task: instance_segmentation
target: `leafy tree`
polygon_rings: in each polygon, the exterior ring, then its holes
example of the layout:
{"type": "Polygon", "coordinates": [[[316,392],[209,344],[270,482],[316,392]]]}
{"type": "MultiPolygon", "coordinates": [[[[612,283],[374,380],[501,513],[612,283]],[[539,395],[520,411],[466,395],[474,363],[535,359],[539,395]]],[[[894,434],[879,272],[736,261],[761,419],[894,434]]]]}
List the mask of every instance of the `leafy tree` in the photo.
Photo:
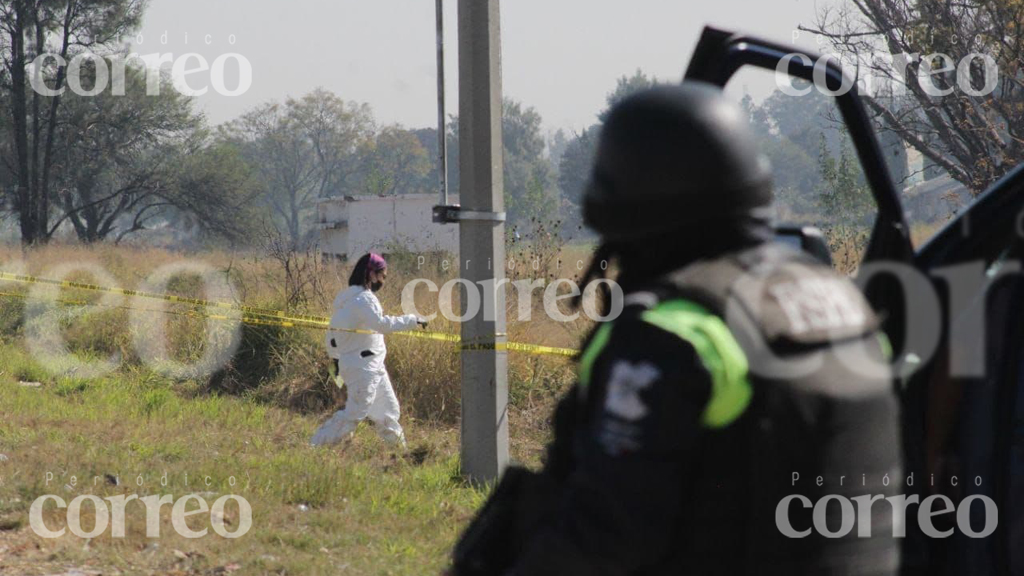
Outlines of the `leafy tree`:
{"type": "Polygon", "coordinates": [[[371,139],[366,139],[360,152],[362,177],[361,190],[366,193],[380,195],[392,195],[432,191],[437,189],[429,179],[431,173],[431,160],[426,149],[414,132],[405,129],[397,124],[385,127],[371,139]]]}
{"type": "MultiPolygon", "coordinates": [[[[541,129],[542,119],[533,107],[525,107],[519,102],[506,98],[503,103],[502,133],[503,137],[503,154],[504,199],[510,225],[520,225],[527,229],[530,222],[549,218],[558,212],[558,203],[551,166],[544,153],[545,143],[541,129]]],[[[460,143],[457,136],[459,128],[458,118],[452,115],[449,126],[449,174],[457,174],[460,143]]],[[[449,179],[450,189],[455,194],[459,189],[458,177],[449,179]]]]}
{"type": "Polygon", "coordinates": [[[763,141],[773,136],[773,130],[772,119],[767,109],[757,105],[748,93],[740,101],[740,106],[747,114],[750,126],[755,135],[763,141]]]}
{"type": "Polygon", "coordinates": [[[560,160],[558,178],[558,184],[565,198],[576,205],[580,205],[585,186],[589,179],[594,160],[600,128],[600,124],[594,124],[582,132],[573,136],[566,146],[560,160]]]}
{"type": "Polygon", "coordinates": [[[570,141],[564,130],[559,129],[550,134],[547,140],[548,158],[553,169],[557,174],[561,159],[570,141]]]}
{"type": "MultiPolygon", "coordinates": [[[[821,181],[823,153],[834,162],[849,162],[847,170],[860,173],[859,165],[851,154],[850,142],[831,98],[816,91],[797,97],[776,90],[759,105],[746,95],[739,103],[746,112],[761,149],[771,161],[777,205],[781,220],[796,222],[815,222],[820,220],[820,205],[818,191],[821,181]]],[[[902,142],[883,135],[881,144],[893,178],[898,183],[905,182],[907,175],[907,156],[902,142]]],[[[810,84],[797,79],[792,86],[799,90],[806,89],[810,84]]]]}
{"type": "Polygon", "coordinates": [[[831,126],[827,117],[828,109],[819,102],[808,102],[802,114],[794,107],[790,106],[792,98],[776,91],[758,106],[748,94],[740,102],[740,106],[745,110],[761,151],[769,158],[773,171],[773,184],[779,220],[795,223],[814,221],[819,208],[816,195],[819,178],[817,156],[819,151],[815,137],[826,137],[826,152],[829,148],[829,137],[834,138],[835,127],[831,126]]]}
{"type": "Polygon", "coordinates": [[[657,79],[637,69],[632,76],[622,76],[617,80],[615,88],[606,95],[606,107],[598,114],[599,122],[574,135],[566,145],[559,161],[558,183],[564,198],[577,206],[572,212],[579,214],[578,206],[585,186],[589,179],[596,151],[601,126],[606,119],[611,108],[623,99],[636,92],[653,87],[659,84],[657,79]]]}
{"type": "Polygon", "coordinates": [[[869,189],[850,147],[844,143],[840,149],[838,158],[832,156],[827,147],[824,135],[819,138],[818,166],[821,179],[818,188],[820,201],[825,215],[832,221],[838,223],[854,223],[860,226],[866,226],[866,221],[873,208],[873,200],[869,189]]]}
{"type": "Polygon", "coordinates": [[[354,185],[358,173],[355,153],[372,131],[373,122],[368,106],[344,102],[329,92],[318,89],[299,100],[289,99],[283,104],[271,102],[256,107],[220,128],[220,138],[236,147],[261,179],[263,198],[277,222],[282,226],[293,245],[298,246],[305,240],[310,229],[307,223],[312,216],[316,199],[354,185]]]}
{"type": "MultiPolygon", "coordinates": [[[[436,128],[431,127],[412,130],[426,152],[429,162],[429,171],[424,178],[426,191],[439,192],[440,188],[440,180],[438,172],[440,163],[436,128]]],[[[450,123],[446,128],[447,165],[447,180],[449,191],[457,194],[459,180],[458,165],[458,145],[457,124],[450,123]]],[[[453,116],[451,122],[456,122],[456,117],[453,116]]]]}
{"type": "Polygon", "coordinates": [[[6,166],[16,182],[10,205],[17,214],[23,244],[47,242],[51,233],[49,222],[53,208],[53,172],[57,142],[58,117],[63,97],[59,95],[45,96],[32,88],[28,65],[44,52],[59,55],[61,60],[48,59],[48,65],[38,73],[51,90],[60,91],[67,87],[67,68],[65,64],[78,54],[107,50],[120,35],[130,33],[139,25],[144,5],[143,0],[5,0],[0,3],[0,67],[3,71],[2,89],[7,93],[3,112],[12,120],[5,136],[5,156],[14,161],[6,166]]]}
{"type": "Polygon", "coordinates": [[[866,245],[869,236],[871,215],[874,209],[874,202],[857,160],[844,139],[837,158],[828,149],[825,136],[821,135],[819,139],[819,152],[818,161],[820,180],[817,189],[820,206],[826,220],[824,231],[836,264],[840,270],[849,271],[855,268],[866,245]]]}
{"type": "Polygon", "coordinates": [[[358,152],[373,136],[375,128],[372,113],[367,104],[345,103],[339,96],[319,87],[298,99],[289,98],[285,103],[289,116],[306,137],[316,157],[318,172],[317,197],[324,197],[355,189],[359,184],[360,159],[358,152]]]}
{"type": "Polygon", "coordinates": [[[548,217],[557,212],[557,201],[552,186],[553,179],[551,169],[544,154],[545,144],[541,129],[541,117],[533,107],[524,107],[518,102],[505,98],[503,110],[504,186],[506,208],[510,222],[517,224],[548,217]]]}
{"type": "MultiPolygon", "coordinates": [[[[755,126],[760,122],[769,121],[774,131],[782,138],[788,140],[798,146],[813,158],[819,152],[819,137],[824,135],[828,150],[836,151],[840,148],[842,122],[838,115],[832,98],[814,90],[802,96],[795,96],[786,94],[780,90],[776,90],[764,100],[762,107],[764,119],[752,118],[755,126]]],[[[792,84],[795,89],[802,90],[810,87],[809,83],[796,79],[792,84]]]]}
{"type": "MultiPolygon", "coordinates": [[[[192,101],[176,91],[167,77],[155,77],[158,92],[146,94],[150,79],[142,65],[118,62],[119,54],[102,59],[109,70],[124,64],[123,82],[115,93],[110,87],[88,97],[69,91],[62,96],[54,129],[53,149],[49,157],[49,186],[53,188],[45,227],[38,231],[40,239],[48,239],[63,228],[71,228],[82,242],[93,242],[111,239],[118,241],[129,235],[166,222],[169,215],[184,212],[188,192],[180,187],[187,175],[182,173],[191,156],[203,153],[208,143],[204,119],[192,109],[192,101]]],[[[212,197],[199,205],[203,212],[195,219],[198,226],[245,213],[239,207],[247,190],[225,179],[206,191],[212,197]]],[[[84,85],[94,85],[96,68],[82,68],[81,80],[84,85]]],[[[237,238],[236,230],[218,225],[218,231],[237,238]]]]}
{"type": "Polygon", "coordinates": [[[263,185],[262,195],[275,217],[282,225],[292,243],[297,246],[302,240],[304,219],[308,218],[320,190],[321,175],[314,150],[302,128],[280,103],[267,103],[247,112],[223,128],[222,135],[239,146],[240,151],[259,176],[263,185]]]}
{"type": "MultiPolygon", "coordinates": [[[[202,117],[192,110],[192,100],[175,91],[166,78],[161,81],[159,94],[148,95],[146,73],[141,67],[125,66],[125,95],[117,95],[108,89],[90,97],[68,92],[59,111],[53,159],[53,181],[60,187],[55,199],[62,214],[41,232],[48,238],[65,222],[70,222],[81,242],[103,241],[115,233],[119,239],[129,233],[142,230],[162,209],[174,205],[171,199],[177,167],[187,152],[198,149],[205,137],[202,117]],[[125,218],[132,223],[121,230],[125,218]]],[[[91,83],[94,74],[87,74],[91,83]]]]}
{"type": "MultiPolygon", "coordinates": [[[[256,233],[254,223],[263,215],[258,205],[252,201],[260,190],[248,165],[235,147],[205,139],[200,148],[184,151],[174,176],[173,185],[165,194],[170,206],[163,216],[168,220],[184,219],[193,223],[203,237],[226,239],[231,242],[252,242],[256,233]]],[[[140,221],[137,214],[133,219],[133,223],[140,221]]]]}
{"type": "Polygon", "coordinates": [[[605,121],[609,112],[616,104],[630,95],[645,89],[653,87],[659,84],[658,80],[652,76],[649,76],[638,68],[632,76],[622,76],[617,81],[615,89],[606,96],[606,108],[600,112],[598,116],[601,123],[605,121]]]}

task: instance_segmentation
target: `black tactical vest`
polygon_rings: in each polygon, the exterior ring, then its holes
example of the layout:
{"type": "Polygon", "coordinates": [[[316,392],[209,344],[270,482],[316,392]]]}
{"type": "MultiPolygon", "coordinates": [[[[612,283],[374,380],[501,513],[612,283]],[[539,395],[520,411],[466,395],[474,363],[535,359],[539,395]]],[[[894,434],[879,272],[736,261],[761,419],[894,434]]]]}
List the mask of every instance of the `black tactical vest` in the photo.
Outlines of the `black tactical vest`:
{"type": "Polygon", "coordinates": [[[746,357],[752,396],[742,413],[725,426],[705,427],[684,491],[684,507],[678,522],[680,549],[656,574],[717,575],[893,575],[898,572],[900,515],[886,498],[909,492],[902,476],[897,399],[888,365],[887,343],[878,331],[877,319],[857,288],[847,279],[805,255],[776,245],[765,245],[716,259],[697,262],[626,296],[626,302],[649,308],[680,299],[696,303],[725,321],[746,357]],[[780,528],[779,514],[798,537],[787,537],[780,528]],[[868,509],[853,497],[878,497],[868,509]]]}

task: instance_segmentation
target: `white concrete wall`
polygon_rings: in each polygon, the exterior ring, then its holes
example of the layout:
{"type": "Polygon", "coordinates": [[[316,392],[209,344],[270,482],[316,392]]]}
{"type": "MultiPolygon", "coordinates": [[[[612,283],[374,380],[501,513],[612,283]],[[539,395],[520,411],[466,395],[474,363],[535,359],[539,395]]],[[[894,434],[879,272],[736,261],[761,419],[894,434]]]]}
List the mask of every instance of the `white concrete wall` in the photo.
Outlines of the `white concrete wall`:
{"type": "Polygon", "coordinates": [[[321,230],[320,237],[320,251],[325,254],[344,256],[347,254],[347,244],[348,232],[347,228],[341,228],[339,229],[331,229],[321,230]]]}
{"type": "MultiPolygon", "coordinates": [[[[438,203],[438,196],[431,194],[416,194],[383,197],[369,196],[350,197],[352,200],[332,199],[322,201],[318,206],[318,218],[321,228],[321,251],[326,254],[343,255],[352,258],[370,251],[387,252],[396,245],[413,252],[444,251],[458,253],[458,226],[453,224],[441,225],[432,222],[432,207],[438,203]]],[[[453,197],[450,202],[458,203],[457,197],[453,197]]]]}
{"type": "MultiPolygon", "coordinates": [[[[923,168],[924,164],[924,157],[919,151],[912,147],[907,146],[908,166],[908,182],[903,184],[903,188],[908,188],[924,182],[923,168]]],[[[900,184],[897,182],[897,188],[900,188],[900,184]]]]}
{"type": "Polygon", "coordinates": [[[320,251],[325,254],[344,256],[347,250],[348,234],[348,209],[349,203],[341,199],[330,199],[321,201],[317,205],[317,224],[320,228],[319,239],[320,251]]]}

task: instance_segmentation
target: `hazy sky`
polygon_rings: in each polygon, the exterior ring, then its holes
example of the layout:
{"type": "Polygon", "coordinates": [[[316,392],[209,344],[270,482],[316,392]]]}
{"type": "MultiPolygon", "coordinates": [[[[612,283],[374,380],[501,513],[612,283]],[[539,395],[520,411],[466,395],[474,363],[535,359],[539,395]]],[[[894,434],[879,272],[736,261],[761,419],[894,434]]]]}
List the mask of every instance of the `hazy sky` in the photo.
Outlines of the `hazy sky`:
{"type": "MultiPolygon", "coordinates": [[[[211,61],[224,53],[237,52],[250,61],[253,72],[252,87],[242,96],[226,97],[211,91],[197,100],[214,124],[229,120],[258,103],[301,95],[320,85],[347,99],[370,103],[378,122],[417,127],[436,125],[434,0],[152,0],[141,31],[141,44],[132,38],[131,48],[141,54],[198,52],[211,61]]],[[[506,0],[502,2],[503,85],[505,94],[537,108],[547,129],[562,128],[580,130],[593,122],[618,77],[640,68],[663,79],[679,80],[702,25],[709,23],[789,42],[798,23],[811,23],[825,0],[724,0],[693,2],[678,0],[506,0]]],[[[448,113],[458,112],[457,75],[456,0],[445,0],[448,113]]],[[[737,80],[758,97],[770,90],[769,76],[756,80],[737,80]]],[[[198,88],[209,81],[200,73],[189,81],[198,88]]],[[[797,43],[814,47],[814,39],[805,34],[797,43]]],[[[227,88],[235,87],[234,79],[228,78],[227,88]]]]}

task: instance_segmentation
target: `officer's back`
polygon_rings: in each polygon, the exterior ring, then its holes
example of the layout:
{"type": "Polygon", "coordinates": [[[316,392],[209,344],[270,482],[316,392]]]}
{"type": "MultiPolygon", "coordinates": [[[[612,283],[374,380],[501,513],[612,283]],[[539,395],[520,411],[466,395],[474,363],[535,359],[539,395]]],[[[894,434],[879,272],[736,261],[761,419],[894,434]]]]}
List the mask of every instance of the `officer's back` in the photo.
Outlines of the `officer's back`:
{"type": "MultiPolygon", "coordinates": [[[[663,86],[629,97],[612,110],[603,128],[591,183],[584,196],[584,219],[603,241],[585,280],[593,279],[605,258],[618,261],[624,304],[620,316],[594,329],[579,359],[579,381],[555,412],[555,439],[541,475],[511,474],[522,487],[498,491],[520,511],[504,523],[500,553],[516,575],[573,574],[896,574],[898,549],[891,503],[880,499],[897,494],[901,480],[896,400],[875,315],[850,281],[806,256],[771,243],[769,167],[757,151],[742,112],[712,86],[689,82],[679,86],[663,86]]],[[[456,574],[502,573],[502,565],[474,571],[487,562],[473,560],[474,533],[481,533],[479,518],[457,550],[456,574]]],[[[480,518],[501,518],[493,502],[480,518]]]]}

